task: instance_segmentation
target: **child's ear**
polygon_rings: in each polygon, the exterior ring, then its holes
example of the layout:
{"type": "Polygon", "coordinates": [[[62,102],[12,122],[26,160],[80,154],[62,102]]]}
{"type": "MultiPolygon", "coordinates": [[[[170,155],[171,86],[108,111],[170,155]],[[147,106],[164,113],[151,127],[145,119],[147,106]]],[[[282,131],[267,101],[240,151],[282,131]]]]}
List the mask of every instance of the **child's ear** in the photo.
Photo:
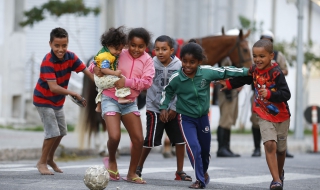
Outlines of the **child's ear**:
{"type": "Polygon", "coordinates": [[[270,55],[270,59],[273,60],[274,56],[274,52],[273,51],[270,55]]]}
{"type": "Polygon", "coordinates": [[[173,54],[174,50],[174,48],[171,48],[170,50],[170,54],[173,54]]]}

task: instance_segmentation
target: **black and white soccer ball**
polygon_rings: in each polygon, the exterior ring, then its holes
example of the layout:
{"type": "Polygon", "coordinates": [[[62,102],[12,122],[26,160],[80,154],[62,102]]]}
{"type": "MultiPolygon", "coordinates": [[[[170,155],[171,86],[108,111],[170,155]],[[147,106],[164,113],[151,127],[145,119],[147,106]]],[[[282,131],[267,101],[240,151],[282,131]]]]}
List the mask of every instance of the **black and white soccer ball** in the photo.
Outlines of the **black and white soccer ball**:
{"type": "Polygon", "coordinates": [[[108,184],[109,180],[109,173],[105,167],[103,166],[91,166],[86,170],[84,178],[84,184],[91,190],[102,190],[106,188],[108,184]]]}

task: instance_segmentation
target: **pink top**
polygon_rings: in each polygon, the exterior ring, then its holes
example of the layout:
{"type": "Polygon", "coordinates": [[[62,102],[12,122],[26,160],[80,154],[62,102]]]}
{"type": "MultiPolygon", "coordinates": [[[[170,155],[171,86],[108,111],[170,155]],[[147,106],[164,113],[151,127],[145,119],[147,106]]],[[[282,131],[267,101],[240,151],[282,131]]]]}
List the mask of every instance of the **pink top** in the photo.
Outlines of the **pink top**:
{"type": "MultiPolygon", "coordinates": [[[[126,76],[125,87],[131,88],[131,94],[126,97],[126,99],[131,99],[133,102],[139,94],[144,90],[148,89],[152,85],[153,79],[155,72],[153,60],[149,54],[145,52],[143,55],[135,59],[132,57],[127,49],[123,49],[119,57],[118,69],[122,71],[122,75],[126,76]]],[[[115,88],[110,88],[108,89],[104,89],[103,94],[116,100],[119,98],[115,96],[115,88]]],[[[93,67],[95,66],[92,62],[88,69],[93,73],[93,67]]]]}

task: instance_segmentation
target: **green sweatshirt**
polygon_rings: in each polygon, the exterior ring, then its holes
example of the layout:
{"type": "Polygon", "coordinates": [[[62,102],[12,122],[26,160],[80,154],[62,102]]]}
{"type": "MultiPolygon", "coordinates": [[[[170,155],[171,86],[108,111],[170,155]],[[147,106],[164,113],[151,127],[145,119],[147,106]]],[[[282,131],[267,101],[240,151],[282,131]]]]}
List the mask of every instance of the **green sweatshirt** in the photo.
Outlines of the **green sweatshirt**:
{"type": "Polygon", "coordinates": [[[227,78],[243,76],[248,76],[248,68],[237,68],[232,66],[228,67],[199,66],[195,75],[194,78],[189,78],[184,74],[182,69],[176,72],[170,77],[168,85],[164,89],[162,93],[162,97],[160,103],[160,110],[167,109],[171,99],[173,98],[176,93],[177,96],[176,111],[181,114],[189,116],[189,117],[198,118],[206,114],[208,114],[210,101],[210,82],[215,80],[219,80],[227,78]]]}

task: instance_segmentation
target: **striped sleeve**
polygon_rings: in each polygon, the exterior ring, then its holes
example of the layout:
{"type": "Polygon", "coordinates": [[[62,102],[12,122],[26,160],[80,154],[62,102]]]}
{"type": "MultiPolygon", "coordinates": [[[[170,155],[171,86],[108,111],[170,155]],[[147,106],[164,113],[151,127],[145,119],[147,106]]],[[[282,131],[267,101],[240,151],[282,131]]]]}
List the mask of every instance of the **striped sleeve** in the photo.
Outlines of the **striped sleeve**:
{"type": "Polygon", "coordinates": [[[73,53],[73,57],[74,55],[73,59],[72,70],[78,73],[79,72],[83,71],[86,67],[84,63],[79,59],[77,55],[73,53]]]}

